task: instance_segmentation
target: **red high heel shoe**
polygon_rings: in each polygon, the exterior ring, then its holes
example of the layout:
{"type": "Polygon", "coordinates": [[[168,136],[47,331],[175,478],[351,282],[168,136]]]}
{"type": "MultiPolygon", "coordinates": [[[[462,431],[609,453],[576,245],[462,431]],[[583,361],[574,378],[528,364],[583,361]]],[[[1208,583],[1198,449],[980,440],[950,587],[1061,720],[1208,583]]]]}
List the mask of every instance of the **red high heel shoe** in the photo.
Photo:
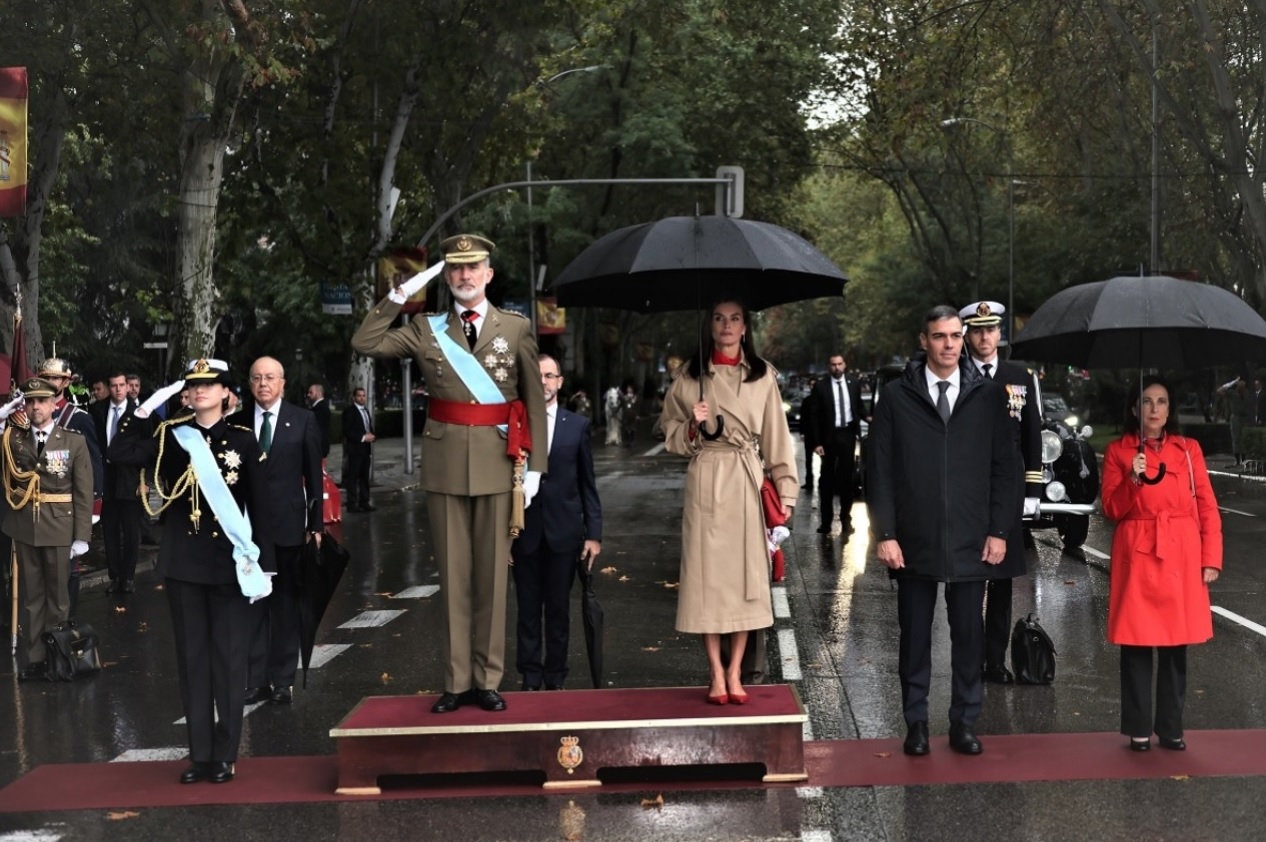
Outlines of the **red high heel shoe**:
{"type": "Polygon", "coordinates": [[[724,693],[717,695],[708,695],[706,698],[708,703],[716,705],[726,705],[730,700],[729,694],[724,693]]]}
{"type": "Polygon", "coordinates": [[[744,705],[749,702],[750,698],[749,694],[745,693],[730,693],[728,701],[731,704],[740,705],[744,705]]]}

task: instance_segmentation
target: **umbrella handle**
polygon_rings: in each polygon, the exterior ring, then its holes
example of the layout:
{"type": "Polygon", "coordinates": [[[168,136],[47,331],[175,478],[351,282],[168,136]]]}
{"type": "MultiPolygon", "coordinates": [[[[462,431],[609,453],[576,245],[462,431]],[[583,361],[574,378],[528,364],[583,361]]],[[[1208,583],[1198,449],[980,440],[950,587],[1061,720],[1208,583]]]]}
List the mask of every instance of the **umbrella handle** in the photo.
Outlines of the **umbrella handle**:
{"type": "Polygon", "coordinates": [[[1141,482],[1148,485],[1154,485],[1160,482],[1166,474],[1166,465],[1162,462],[1155,477],[1149,477],[1145,474],[1139,478],[1141,482]]]}
{"type": "Polygon", "coordinates": [[[699,424],[698,428],[701,435],[708,441],[715,441],[722,435],[724,428],[724,417],[719,414],[716,418],[716,430],[712,433],[707,432],[705,426],[705,422],[699,424]]]}

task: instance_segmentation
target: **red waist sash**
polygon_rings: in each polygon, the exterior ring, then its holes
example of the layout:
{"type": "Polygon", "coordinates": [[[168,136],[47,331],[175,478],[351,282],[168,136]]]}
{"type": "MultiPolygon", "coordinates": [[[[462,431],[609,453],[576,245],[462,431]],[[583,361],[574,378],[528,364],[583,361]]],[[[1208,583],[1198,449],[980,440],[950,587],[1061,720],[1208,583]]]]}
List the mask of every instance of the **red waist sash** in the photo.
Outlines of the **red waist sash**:
{"type": "Polygon", "coordinates": [[[427,415],[429,419],[444,423],[471,426],[493,426],[506,424],[510,421],[511,403],[488,404],[466,403],[444,400],[432,397],[428,400],[427,415]]]}

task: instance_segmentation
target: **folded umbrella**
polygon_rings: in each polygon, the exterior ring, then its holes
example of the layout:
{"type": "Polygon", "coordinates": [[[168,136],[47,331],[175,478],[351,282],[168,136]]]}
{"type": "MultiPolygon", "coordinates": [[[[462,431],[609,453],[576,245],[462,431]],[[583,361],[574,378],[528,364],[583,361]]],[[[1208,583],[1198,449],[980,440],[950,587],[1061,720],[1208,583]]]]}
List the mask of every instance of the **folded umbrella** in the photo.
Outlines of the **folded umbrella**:
{"type": "Polygon", "coordinates": [[[593,585],[593,575],[589,568],[589,561],[583,558],[578,561],[579,575],[583,590],[581,604],[586,650],[593,687],[598,690],[602,684],[603,662],[603,637],[604,617],[603,608],[595,593],[593,585]]]}
{"type": "Polygon", "coordinates": [[[307,677],[318,628],[325,611],[339,584],[342,575],[350,559],[349,553],[327,532],[322,537],[319,549],[313,540],[305,543],[301,551],[299,573],[297,578],[301,665],[303,670],[303,685],[306,690],[307,677]]]}

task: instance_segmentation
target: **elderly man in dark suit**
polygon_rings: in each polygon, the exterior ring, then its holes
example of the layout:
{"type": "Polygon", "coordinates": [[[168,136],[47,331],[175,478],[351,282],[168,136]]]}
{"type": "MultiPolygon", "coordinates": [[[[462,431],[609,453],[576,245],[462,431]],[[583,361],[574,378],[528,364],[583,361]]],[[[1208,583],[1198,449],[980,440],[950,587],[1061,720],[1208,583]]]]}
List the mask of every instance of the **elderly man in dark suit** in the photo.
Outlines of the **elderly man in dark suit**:
{"type": "MultiPolygon", "coordinates": [[[[142,513],[142,503],[139,496],[140,472],[136,466],[116,463],[107,456],[104,460],[104,480],[101,519],[103,530],[109,579],[108,592],[129,594],[135,591],[134,578],[140,544],[142,513]]],[[[124,421],[135,412],[137,402],[129,394],[127,375],[119,371],[107,377],[110,399],[93,404],[98,440],[107,450],[124,421]]]]}
{"type": "Polygon", "coordinates": [[[821,519],[818,533],[826,534],[832,531],[835,497],[840,497],[840,517],[844,535],[852,531],[851,514],[855,485],[855,451],[861,418],[867,414],[862,404],[860,386],[856,378],[847,375],[847,364],[842,354],[834,354],[828,360],[829,376],[819,379],[810,394],[811,409],[808,420],[815,453],[822,458],[819,479],[819,504],[821,519]]]}
{"type": "Polygon", "coordinates": [[[322,477],[320,461],[320,434],[312,412],[283,400],[286,376],[279,360],[262,356],[250,367],[249,380],[254,403],[248,414],[262,455],[262,482],[268,493],[255,504],[254,540],[262,549],[270,546],[278,567],[272,594],[251,607],[257,621],[252,639],[246,704],[268,701],[273,704],[290,704],[299,655],[298,583],[301,548],[309,540],[319,541],[322,528],[322,477]]]}
{"type": "Polygon", "coordinates": [[[570,622],[570,594],[578,562],[591,568],[601,549],[601,505],[597,490],[590,441],[590,421],[559,406],[558,396],[563,380],[557,360],[542,353],[539,363],[546,402],[548,471],[531,506],[525,511],[525,527],[511,547],[518,610],[516,664],[522,678],[522,690],[562,690],[567,675],[570,622]]]}

